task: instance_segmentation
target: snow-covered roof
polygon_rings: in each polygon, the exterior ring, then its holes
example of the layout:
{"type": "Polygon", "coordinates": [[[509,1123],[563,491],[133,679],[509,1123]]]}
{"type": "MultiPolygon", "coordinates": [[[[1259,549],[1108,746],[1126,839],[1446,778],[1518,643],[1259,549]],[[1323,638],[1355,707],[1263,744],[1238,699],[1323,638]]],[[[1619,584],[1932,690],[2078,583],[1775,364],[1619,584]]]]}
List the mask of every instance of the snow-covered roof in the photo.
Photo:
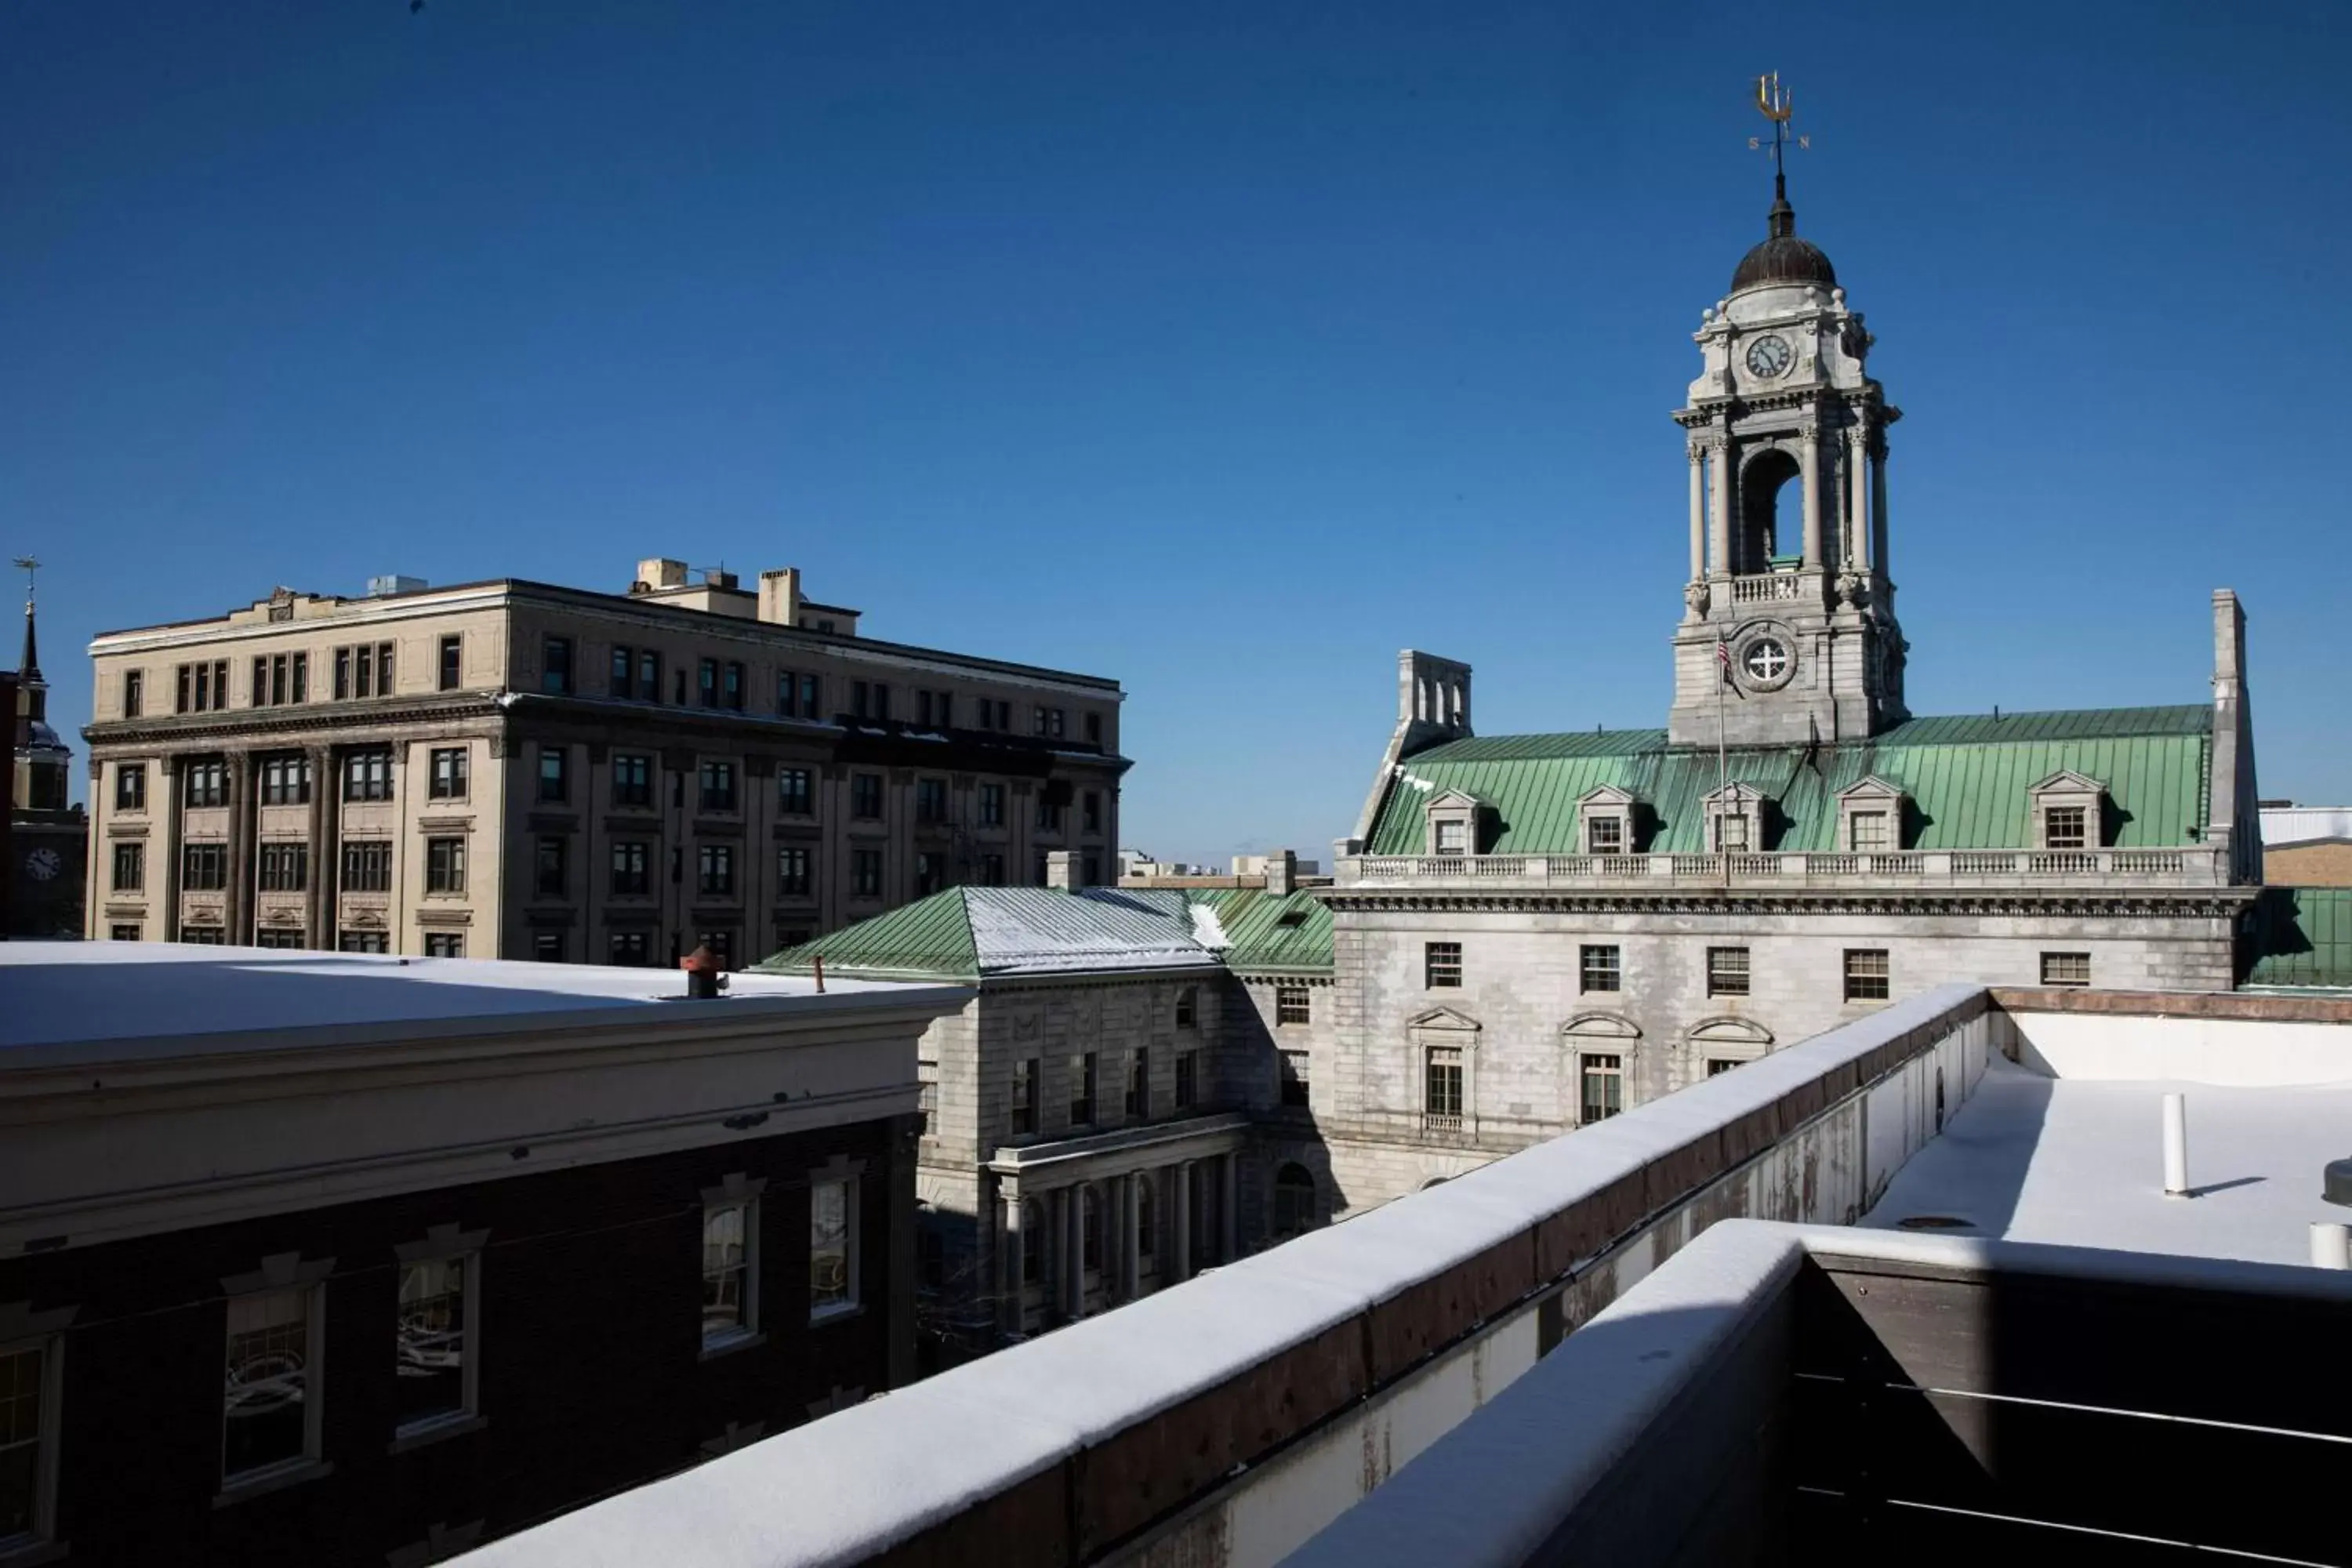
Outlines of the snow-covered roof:
{"type": "MultiPolygon", "coordinates": [[[[624,1019],[634,1011],[684,1000],[685,977],[677,971],[485,960],[421,958],[157,943],[0,942],[0,1069],[55,1058],[63,1048],[109,1041],[152,1041],[142,1055],[220,1048],[222,1036],[246,1040],[275,1032],[487,1021],[511,1028],[537,1016],[561,1015],[565,1026],[624,1019]]],[[[827,1009],[955,994],[955,988],[842,978],[829,981],[821,997],[809,978],[736,973],[722,998],[679,1008],[680,1015],[709,1017],[711,1011],[827,1009]]]]}

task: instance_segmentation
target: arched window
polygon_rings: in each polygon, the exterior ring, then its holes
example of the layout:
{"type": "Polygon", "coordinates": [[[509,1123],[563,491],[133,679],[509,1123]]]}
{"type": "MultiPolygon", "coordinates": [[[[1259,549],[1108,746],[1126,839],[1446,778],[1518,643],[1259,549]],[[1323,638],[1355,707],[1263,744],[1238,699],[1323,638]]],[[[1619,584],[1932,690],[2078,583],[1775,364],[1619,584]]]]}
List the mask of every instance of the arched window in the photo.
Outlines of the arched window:
{"type": "Polygon", "coordinates": [[[1022,1279],[1024,1284],[1035,1284],[1041,1277],[1042,1260],[1045,1247],[1045,1221],[1040,1205],[1034,1199],[1024,1199],[1021,1205],[1021,1221],[1024,1244],[1022,1254],[1022,1279]]]}
{"type": "Polygon", "coordinates": [[[1744,464],[1740,475],[1738,527],[1734,571],[1738,575],[1770,572],[1773,556],[1793,556],[1801,552],[1801,485],[1797,460],[1776,447],[1759,451],[1744,464]],[[1800,481],[1795,489],[1789,488],[1791,481],[1800,481]]]}
{"type": "Polygon", "coordinates": [[[1138,1184],[1138,1214],[1136,1248],[1139,1257],[1151,1257],[1155,1251],[1154,1188],[1150,1178],[1139,1173],[1132,1178],[1138,1184]]]}
{"type": "Polygon", "coordinates": [[[1274,1180],[1274,1214],[1273,1235],[1279,1241],[1301,1234],[1315,1226],[1317,1212],[1317,1187],[1313,1175],[1298,1163],[1289,1163],[1279,1167],[1274,1180]]]}
{"type": "Polygon", "coordinates": [[[1082,1267],[1090,1271],[1100,1268],[1102,1229],[1098,1199],[1093,1186],[1089,1184],[1082,1189],[1082,1267]]]}

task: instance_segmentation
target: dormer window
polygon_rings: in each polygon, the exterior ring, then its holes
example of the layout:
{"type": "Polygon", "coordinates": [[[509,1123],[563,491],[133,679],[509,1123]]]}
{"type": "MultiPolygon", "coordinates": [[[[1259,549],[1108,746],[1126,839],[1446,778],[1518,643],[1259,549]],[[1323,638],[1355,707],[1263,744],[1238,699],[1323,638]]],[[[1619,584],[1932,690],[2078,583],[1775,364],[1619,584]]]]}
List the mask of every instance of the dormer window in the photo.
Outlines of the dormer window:
{"type": "Polygon", "coordinates": [[[2084,851],[2097,848],[2104,843],[2104,784],[2084,775],[2069,771],[2050,775],[2031,788],[2032,847],[2050,851],[2084,851]]]}
{"type": "Polygon", "coordinates": [[[1612,785],[1601,785],[1578,798],[1582,851],[1592,856],[1613,856],[1632,853],[1635,843],[1634,814],[1640,804],[1631,793],[1612,785]]]}
{"type": "Polygon", "coordinates": [[[1466,837],[1467,824],[1461,820],[1444,820],[1434,824],[1434,850],[1436,854],[1458,856],[1467,852],[1466,837]]]}
{"type": "Polygon", "coordinates": [[[1463,857],[1480,854],[1482,816],[1487,809],[1486,803],[1463,790],[1448,789],[1436,792],[1426,804],[1426,854],[1437,857],[1463,857]]]}
{"type": "Polygon", "coordinates": [[[1705,802],[1710,851],[1720,854],[1741,854],[1761,849],[1767,839],[1765,815],[1770,802],[1752,785],[1735,782],[1709,794],[1705,802]]]}
{"type": "Polygon", "coordinates": [[[1727,812],[1715,817],[1714,850],[1718,853],[1748,851],[1750,845],[1750,816],[1745,813],[1727,812]]]}
{"type": "Polygon", "coordinates": [[[1901,787],[1881,777],[1871,774],[1838,794],[1839,847],[1847,853],[1895,852],[1904,848],[1903,826],[1906,797],[1901,787]]]}

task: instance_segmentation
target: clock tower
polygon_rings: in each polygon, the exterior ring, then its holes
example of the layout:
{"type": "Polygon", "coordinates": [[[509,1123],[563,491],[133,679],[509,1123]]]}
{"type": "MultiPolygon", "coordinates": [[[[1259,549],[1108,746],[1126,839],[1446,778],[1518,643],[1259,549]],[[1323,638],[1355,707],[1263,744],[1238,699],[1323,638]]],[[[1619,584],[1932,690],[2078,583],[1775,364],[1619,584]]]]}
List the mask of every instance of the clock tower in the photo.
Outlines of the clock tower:
{"type": "Polygon", "coordinates": [[[1769,79],[1759,82],[1759,107],[1774,121],[1775,191],[1766,237],[1739,261],[1726,296],[1706,310],[1695,335],[1704,364],[1675,419],[1687,435],[1690,568],[1683,617],[1675,634],[1675,689],[1668,736],[1676,744],[1800,744],[1867,738],[1902,721],[1905,649],[1887,568],[1885,430],[1900,416],[1864,368],[1872,340],[1822,249],[1798,235],[1780,163],[1789,101],[1769,79]]]}

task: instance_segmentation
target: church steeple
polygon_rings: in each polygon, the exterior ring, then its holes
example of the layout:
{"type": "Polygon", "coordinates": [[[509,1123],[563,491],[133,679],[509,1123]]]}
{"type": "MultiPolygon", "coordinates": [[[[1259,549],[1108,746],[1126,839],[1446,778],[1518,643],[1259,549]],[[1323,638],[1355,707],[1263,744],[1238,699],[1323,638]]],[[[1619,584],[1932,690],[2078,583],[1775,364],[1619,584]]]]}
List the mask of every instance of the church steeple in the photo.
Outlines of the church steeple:
{"type": "Polygon", "coordinates": [[[36,601],[34,580],[40,563],[35,557],[17,557],[13,563],[26,574],[27,581],[22,647],[17,668],[18,687],[23,695],[23,716],[37,722],[46,719],[46,681],[38,667],[36,601]]]}

